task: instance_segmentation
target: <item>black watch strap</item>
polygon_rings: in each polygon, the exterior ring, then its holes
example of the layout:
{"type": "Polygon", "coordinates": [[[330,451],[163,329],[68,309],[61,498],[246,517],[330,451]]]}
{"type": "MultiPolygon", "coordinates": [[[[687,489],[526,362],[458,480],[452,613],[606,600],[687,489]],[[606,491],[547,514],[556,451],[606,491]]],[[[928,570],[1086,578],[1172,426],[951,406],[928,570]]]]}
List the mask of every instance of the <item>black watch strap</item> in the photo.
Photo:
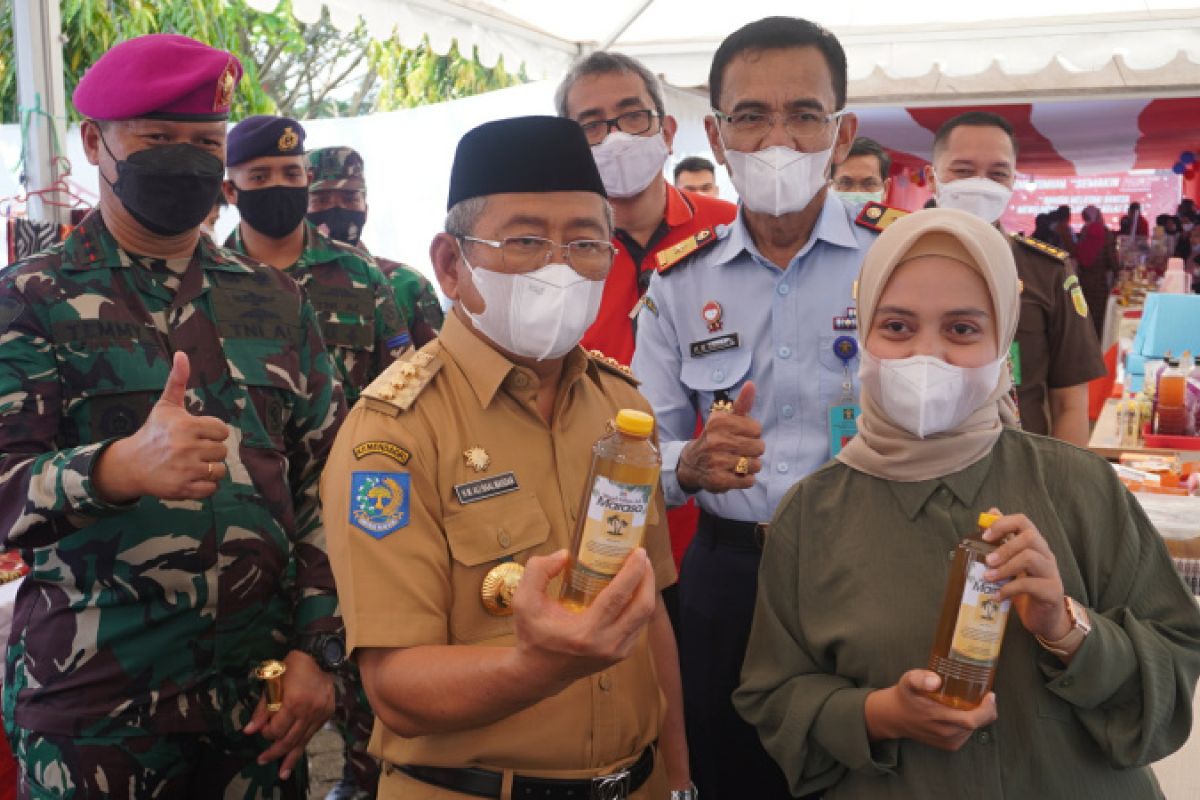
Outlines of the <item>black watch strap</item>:
{"type": "Polygon", "coordinates": [[[338,633],[321,633],[298,636],[293,647],[310,655],[321,669],[326,672],[335,672],[343,667],[346,662],[346,647],[344,637],[338,633]]]}

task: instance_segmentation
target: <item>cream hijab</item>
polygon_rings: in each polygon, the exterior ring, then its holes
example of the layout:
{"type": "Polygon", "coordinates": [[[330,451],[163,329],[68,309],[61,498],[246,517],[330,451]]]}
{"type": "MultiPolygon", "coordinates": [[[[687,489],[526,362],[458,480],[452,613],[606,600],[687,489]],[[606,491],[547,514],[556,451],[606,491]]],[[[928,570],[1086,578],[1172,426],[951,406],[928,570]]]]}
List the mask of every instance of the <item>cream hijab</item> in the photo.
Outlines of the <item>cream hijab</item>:
{"type": "MultiPolygon", "coordinates": [[[[883,290],[895,269],[901,264],[918,256],[939,255],[964,263],[983,277],[994,307],[998,354],[1007,354],[1015,335],[1019,313],[1020,286],[1009,242],[996,228],[967,212],[951,209],[931,209],[909,214],[888,227],[868,251],[863,264],[857,290],[857,309],[861,342],[865,346],[883,290]]],[[[836,458],[856,470],[887,480],[915,482],[953,474],[980,460],[991,450],[1005,424],[1016,424],[1017,414],[1009,394],[1011,386],[1009,369],[1003,368],[997,386],[984,403],[956,428],[921,440],[888,418],[879,399],[864,386],[861,393],[862,414],[858,422],[858,434],[836,458]]]]}

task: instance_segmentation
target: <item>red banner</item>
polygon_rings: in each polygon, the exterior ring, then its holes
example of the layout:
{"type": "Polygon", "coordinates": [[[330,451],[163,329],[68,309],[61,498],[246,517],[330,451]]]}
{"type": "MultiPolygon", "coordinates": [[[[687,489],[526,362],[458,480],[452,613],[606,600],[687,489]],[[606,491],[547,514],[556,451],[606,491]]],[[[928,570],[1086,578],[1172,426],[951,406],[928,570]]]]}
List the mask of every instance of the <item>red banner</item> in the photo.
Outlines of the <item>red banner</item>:
{"type": "Polygon", "coordinates": [[[1061,205],[1068,205],[1072,210],[1071,224],[1077,231],[1082,223],[1081,212],[1087,205],[1095,205],[1100,209],[1108,226],[1116,232],[1121,217],[1127,212],[1130,202],[1140,202],[1143,214],[1153,229],[1155,216],[1164,213],[1174,213],[1181,197],[1181,178],[1168,170],[1081,176],[1062,176],[1031,179],[1020,176],[1016,180],[1013,197],[1001,221],[1005,229],[1032,234],[1037,214],[1053,211],[1061,205]]]}

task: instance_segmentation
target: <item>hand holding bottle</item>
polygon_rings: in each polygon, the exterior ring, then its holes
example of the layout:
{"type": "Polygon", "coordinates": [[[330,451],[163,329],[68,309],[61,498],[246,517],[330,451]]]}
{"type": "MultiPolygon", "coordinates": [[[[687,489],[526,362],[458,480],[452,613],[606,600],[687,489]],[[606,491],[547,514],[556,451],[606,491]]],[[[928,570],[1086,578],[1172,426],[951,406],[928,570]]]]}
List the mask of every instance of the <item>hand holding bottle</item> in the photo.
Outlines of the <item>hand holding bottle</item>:
{"type": "Polygon", "coordinates": [[[1011,600],[1022,623],[1029,632],[1049,641],[1061,639],[1071,630],[1071,623],[1064,604],[1064,588],[1054,555],[1045,539],[1032,521],[1022,514],[1000,516],[983,535],[984,541],[994,544],[1002,542],[985,560],[989,570],[983,575],[986,580],[996,582],[1009,580],[997,594],[997,600],[1011,600]]]}
{"type": "Polygon", "coordinates": [[[981,704],[971,709],[955,709],[931,699],[927,694],[939,688],[942,679],[935,673],[920,668],[904,673],[894,686],[872,692],[867,697],[863,708],[869,740],[876,741],[891,739],[909,739],[937,748],[953,752],[962,747],[976,730],[992,723],[998,718],[994,693],[988,693],[981,704]]]}

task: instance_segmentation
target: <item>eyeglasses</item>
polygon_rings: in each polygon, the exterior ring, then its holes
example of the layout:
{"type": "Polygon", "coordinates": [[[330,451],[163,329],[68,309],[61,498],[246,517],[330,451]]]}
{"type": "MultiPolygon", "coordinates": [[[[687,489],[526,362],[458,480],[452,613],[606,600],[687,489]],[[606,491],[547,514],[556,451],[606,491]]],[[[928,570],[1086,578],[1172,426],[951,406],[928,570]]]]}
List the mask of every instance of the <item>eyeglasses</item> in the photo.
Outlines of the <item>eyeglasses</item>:
{"type": "Polygon", "coordinates": [[[834,186],[837,191],[851,192],[856,191],[875,192],[883,189],[883,182],[873,177],[856,181],[853,177],[847,176],[835,179],[834,186]]]}
{"type": "Polygon", "coordinates": [[[590,145],[600,144],[614,128],[624,133],[632,135],[638,135],[649,131],[654,124],[654,120],[660,116],[656,111],[646,109],[626,112],[610,119],[594,121],[580,124],[590,145]]]}
{"type": "Polygon", "coordinates": [[[829,124],[844,114],[844,110],[826,114],[819,113],[809,110],[785,112],[769,112],[757,110],[748,110],[727,114],[719,110],[713,109],[714,116],[719,120],[728,124],[737,136],[748,138],[758,138],[767,134],[782,117],[785,129],[792,138],[798,141],[809,141],[821,136],[829,124]]]}
{"type": "Polygon", "coordinates": [[[530,236],[511,236],[499,241],[460,235],[459,240],[485,245],[500,252],[502,264],[505,270],[512,273],[522,273],[539,269],[549,263],[554,254],[559,250],[565,251],[565,262],[582,276],[591,280],[598,280],[604,277],[611,266],[617,250],[609,241],[582,239],[562,244],[542,237],[530,236]]]}

